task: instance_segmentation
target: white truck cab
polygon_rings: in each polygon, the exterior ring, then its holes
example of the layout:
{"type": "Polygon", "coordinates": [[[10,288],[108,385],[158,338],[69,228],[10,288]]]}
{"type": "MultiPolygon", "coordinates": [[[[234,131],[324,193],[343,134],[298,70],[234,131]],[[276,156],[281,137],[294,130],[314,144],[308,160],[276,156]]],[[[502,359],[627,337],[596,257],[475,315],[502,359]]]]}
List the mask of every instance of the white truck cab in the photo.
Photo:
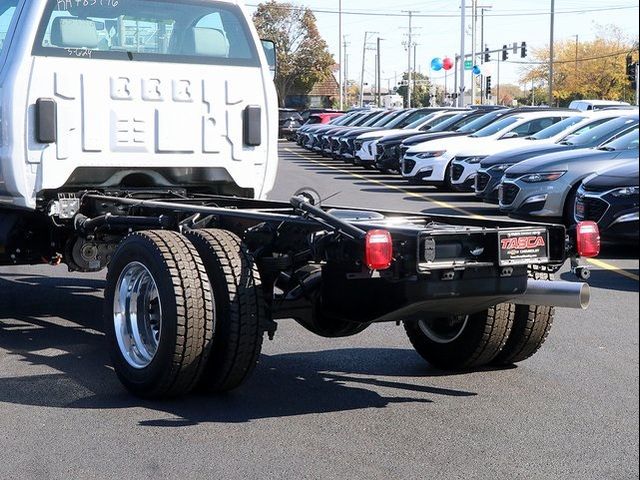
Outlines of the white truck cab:
{"type": "Polygon", "coordinates": [[[271,190],[277,169],[277,98],[269,67],[252,21],[236,1],[160,0],[1,0],[0,14],[7,29],[0,58],[0,165],[0,204],[8,208],[35,209],[42,193],[93,188],[104,190],[125,186],[190,188],[205,192],[262,198],[271,190]]]}

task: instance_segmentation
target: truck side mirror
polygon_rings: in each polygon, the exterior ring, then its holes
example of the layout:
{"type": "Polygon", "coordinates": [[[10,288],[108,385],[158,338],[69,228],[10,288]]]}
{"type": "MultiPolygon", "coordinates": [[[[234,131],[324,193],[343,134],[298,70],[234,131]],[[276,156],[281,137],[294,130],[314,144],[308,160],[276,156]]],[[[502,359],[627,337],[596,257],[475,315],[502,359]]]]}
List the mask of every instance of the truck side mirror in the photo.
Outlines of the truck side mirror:
{"type": "Polygon", "coordinates": [[[275,78],[277,71],[277,51],[276,46],[274,41],[268,40],[261,40],[262,46],[267,59],[268,64],[272,73],[272,77],[275,78]]]}

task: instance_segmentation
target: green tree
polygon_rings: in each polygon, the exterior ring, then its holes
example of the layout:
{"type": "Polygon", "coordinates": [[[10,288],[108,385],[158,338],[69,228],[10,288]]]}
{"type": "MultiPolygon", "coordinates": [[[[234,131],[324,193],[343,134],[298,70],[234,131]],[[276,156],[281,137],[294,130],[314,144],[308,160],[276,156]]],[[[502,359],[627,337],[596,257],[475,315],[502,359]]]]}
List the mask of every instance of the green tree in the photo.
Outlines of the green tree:
{"type": "MultiPolygon", "coordinates": [[[[554,43],[554,84],[553,95],[556,104],[565,105],[576,99],[597,99],[620,100],[627,98],[630,88],[626,73],[625,59],[627,54],[638,50],[636,45],[627,38],[621,30],[614,26],[599,27],[594,40],[577,42],[572,39],[554,43]]],[[[523,70],[520,82],[524,84],[548,85],[549,57],[549,46],[533,51],[533,60],[537,63],[523,70]]],[[[633,57],[637,61],[637,52],[633,57]]]]}
{"type": "Polygon", "coordinates": [[[275,81],[281,106],[283,106],[287,96],[294,90],[297,94],[308,94],[315,84],[332,74],[331,69],[335,62],[318,30],[315,15],[307,8],[294,7],[294,5],[271,0],[267,2],[259,4],[253,18],[254,23],[261,37],[275,42],[277,49],[278,72],[275,81]]]}
{"type": "MultiPolygon", "coordinates": [[[[412,76],[415,81],[415,87],[412,91],[412,107],[425,107],[430,106],[430,92],[431,84],[429,78],[426,76],[415,71],[412,76]]],[[[408,88],[407,84],[408,74],[406,71],[402,78],[402,83],[397,90],[397,94],[402,96],[407,106],[408,88]]]]}

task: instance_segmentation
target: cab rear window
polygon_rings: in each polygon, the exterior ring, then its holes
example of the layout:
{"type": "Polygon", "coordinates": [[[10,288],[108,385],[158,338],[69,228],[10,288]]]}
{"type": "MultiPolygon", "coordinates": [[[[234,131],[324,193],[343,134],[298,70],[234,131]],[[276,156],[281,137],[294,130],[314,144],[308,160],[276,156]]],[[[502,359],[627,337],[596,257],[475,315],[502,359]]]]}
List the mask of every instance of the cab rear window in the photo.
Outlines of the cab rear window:
{"type": "Polygon", "coordinates": [[[16,11],[17,0],[0,0],[0,52],[2,51],[7,33],[8,33],[11,22],[16,11]]]}
{"type": "Polygon", "coordinates": [[[40,26],[34,49],[34,55],[160,62],[203,63],[243,66],[258,66],[259,62],[252,36],[243,15],[237,6],[227,3],[202,0],[50,0],[40,26]]]}

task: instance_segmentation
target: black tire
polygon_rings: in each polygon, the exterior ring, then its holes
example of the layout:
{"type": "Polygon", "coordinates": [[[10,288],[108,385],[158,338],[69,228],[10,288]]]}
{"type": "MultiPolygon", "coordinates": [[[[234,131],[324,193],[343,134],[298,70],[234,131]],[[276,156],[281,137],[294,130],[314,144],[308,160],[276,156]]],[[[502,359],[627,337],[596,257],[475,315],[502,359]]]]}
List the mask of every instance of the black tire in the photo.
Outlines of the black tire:
{"type": "Polygon", "coordinates": [[[513,305],[501,304],[484,311],[468,316],[467,322],[459,336],[451,341],[444,343],[435,341],[424,332],[422,321],[414,322],[405,322],[405,329],[409,339],[416,351],[428,362],[439,369],[448,370],[460,370],[477,368],[490,364],[503,348],[509,336],[513,320],[514,309],[513,305]]]}
{"type": "Polygon", "coordinates": [[[186,394],[195,387],[205,367],[211,346],[214,322],[212,298],[208,279],[203,263],[193,247],[186,238],[176,232],[166,231],[148,231],[135,233],[123,240],[110,262],[105,293],[105,331],[109,351],[116,374],[127,389],[136,395],[147,398],[171,397],[186,394]],[[127,360],[119,345],[116,331],[114,313],[114,300],[120,277],[124,270],[142,264],[154,279],[161,308],[161,324],[157,349],[150,363],[143,367],[136,367],[127,360]]]}
{"type": "Polygon", "coordinates": [[[575,218],[575,205],[577,193],[580,184],[576,184],[578,185],[573,186],[567,196],[563,210],[563,221],[564,225],[568,228],[576,223],[575,218]]]}
{"type": "MultiPolygon", "coordinates": [[[[555,313],[555,307],[538,306],[516,305],[515,310],[514,321],[511,333],[504,348],[493,361],[495,365],[508,365],[521,362],[531,357],[538,352],[545,342],[549,334],[553,324],[555,313]]],[[[531,266],[530,271],[530,277],[539,280],[553,280],[554,275],[543,266],[531,266]]]]}
{"type": "Polygon", "coordinates": [[[445,174],[445,176],[443,184],[441,188],[443,191],[453,192],[454,191],[454,187],[452,183],[451,172],[451,165],[449,164],[446,169],[445,174]]]}
{"type": "Polygon", "coordinates": [[[212,287],[216,324],[209,361],[201,378],[201,388],[211,392],[226,392],[239,387],[250,375],[256,366],[262,347],[267,312],[259,273],[252,258],[238,237],[229,231],[211,229],[190,231],[186,234],[197,250],[202,258],[212,287]]]}

